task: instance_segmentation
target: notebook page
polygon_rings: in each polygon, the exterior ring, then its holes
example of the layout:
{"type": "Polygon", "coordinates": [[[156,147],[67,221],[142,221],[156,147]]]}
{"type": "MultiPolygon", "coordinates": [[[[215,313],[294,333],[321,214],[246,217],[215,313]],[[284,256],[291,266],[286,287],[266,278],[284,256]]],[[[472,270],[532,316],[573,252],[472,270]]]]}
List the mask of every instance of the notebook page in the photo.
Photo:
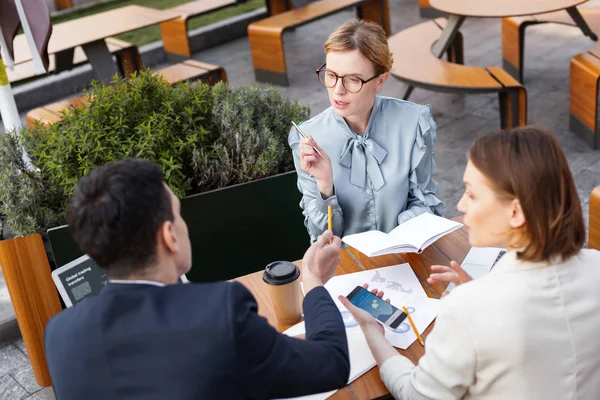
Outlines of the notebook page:
{"type": "Polygon", "coordinates": [[[342,241],[358,250],[367,256],[371,256],[379,251],[396,245],[395,241],[387,234],[380,231],[372,230],[357,234],[349,235],[342,238],[342,241]]]}
{"type": "Polygon", "coordinates": [[[432,243],[445,234],[462,226],[460,223],[428,213],[425,213],[405,222],[394,229],[389,234],[397,245],[410,244],[416,248],[421,249],[432,243]]]}

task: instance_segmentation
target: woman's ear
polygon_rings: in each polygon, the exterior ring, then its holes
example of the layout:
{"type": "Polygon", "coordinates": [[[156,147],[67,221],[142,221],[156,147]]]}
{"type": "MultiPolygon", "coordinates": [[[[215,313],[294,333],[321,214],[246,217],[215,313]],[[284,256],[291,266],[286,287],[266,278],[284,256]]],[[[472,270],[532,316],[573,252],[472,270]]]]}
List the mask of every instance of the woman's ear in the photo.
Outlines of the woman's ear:
{"type": "Polygon", "coordinates": [[[511,212],[509,224],[514,229],[522,227],[526,223],[526,219],[521,205],[519,199],[513,199],[511,202],[511,212]]]}
{"type": "Polygon", "coordinates": [[[377,92],[379,92],[383,86],[386,81],[387,81],[389,77],[389,73],[387,72],[386,72],[382,74],[377,78],[377,84],[375,90],[377,92]]]}

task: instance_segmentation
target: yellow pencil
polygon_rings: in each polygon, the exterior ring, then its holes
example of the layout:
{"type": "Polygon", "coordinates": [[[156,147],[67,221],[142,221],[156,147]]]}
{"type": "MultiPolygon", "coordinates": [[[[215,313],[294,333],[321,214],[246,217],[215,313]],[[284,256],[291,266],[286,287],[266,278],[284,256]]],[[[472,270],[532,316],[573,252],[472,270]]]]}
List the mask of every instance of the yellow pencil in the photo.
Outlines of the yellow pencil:
{"type": "Polygon", "coordinates": [[[332,206],[330,205],[328,205],[328,230],[332,231],[332,206]]]}
{"type": "Polygon", "coordinates": [[[424,346],[424,342],[415,325],[406,307],[404,306],[402,306],[403,313],[404,312],[407,316],[407,318],[414,332],[415,333],[420,344],[424,346]]]}

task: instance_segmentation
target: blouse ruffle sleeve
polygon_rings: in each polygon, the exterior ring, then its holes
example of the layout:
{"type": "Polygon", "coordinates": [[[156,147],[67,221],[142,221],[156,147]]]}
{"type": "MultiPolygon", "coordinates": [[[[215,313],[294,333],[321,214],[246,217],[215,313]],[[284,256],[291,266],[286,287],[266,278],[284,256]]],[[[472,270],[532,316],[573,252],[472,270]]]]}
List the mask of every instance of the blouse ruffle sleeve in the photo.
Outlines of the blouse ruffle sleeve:
{"type": "Polygon", "coordinates": [[[398,219],[399,224],[426,212],[430,212],[436,215],[442,215],[443,211],[443,202],[436,197],[438,188],[438,184],[433,178],[436,171],[433,149],[435,142],[437,131],[437,126],[433,118],[430,105],[420,106],[420,114],[417,126],[416,139],[412,150],[411,159],[411,169],[409,175],[409,191],[408,196],[407,209],[399,214],[398,219]]]}

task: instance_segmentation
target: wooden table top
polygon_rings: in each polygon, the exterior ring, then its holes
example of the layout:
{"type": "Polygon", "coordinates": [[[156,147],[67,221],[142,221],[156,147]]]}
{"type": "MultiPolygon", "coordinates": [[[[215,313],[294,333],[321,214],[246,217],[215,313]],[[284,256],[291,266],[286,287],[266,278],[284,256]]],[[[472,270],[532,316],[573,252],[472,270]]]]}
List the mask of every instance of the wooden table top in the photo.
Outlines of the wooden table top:
{"type": "MultiPolygon", "coordinates": [[[[430,273],[430,266],[436,264],[448,265],[450,259],[461,263],[470,248],[466,231],[460,229],[443,237],[424,250],[420,255],[413,253],[384,255],[370,258],[350,247],[340,250],[341,263],[336,273],[338,275],[400,264],[406,262],[410,264],[429,297],[439,298],[444,289],[445,285],[439,284],[432,286],[425,282],[430,273]]],[[[343,399],[373,399],[389,393],[380,378],[378,368],[376,367],[360,377],[350,385],[337,392],[330,399],[338,400],[343,399]]],[[[290,327],[277,324],[274,310],[264,284],[261,271],[235,279],[247,287],[257,300],[260,315],[266,318],[271,325],[276,327],[280,332],[290,327]]],[[[416,363],[424,353],[424,348],[416,341],[406,350],[397,350],[403,355],[416,363]]],[[[434,324],[432,323],[421,335],[426,338],[434,324]]],[[[301,268],[301,260],[294,263],[301,268]]]]}
{"type": "Polygon", "coordinates": [[[561,10],[587,2],[589,0],[429,0],[432,7],[446,13],[468,17],[498,18],[539,14],[561,10]]]}
{"type": "MultiPolygon", "coordinates": [[[[159,10],[137,5],[131,5],[53,25],[53,29],[48,46],[48,53],[53,54],[124,33],[160,23],[178,17],[179,13],[166,10],[159,10]]],[[[32,59],[24,34],[16,35],[14,42],[14,63],[20,63],[32,59]]]]}

